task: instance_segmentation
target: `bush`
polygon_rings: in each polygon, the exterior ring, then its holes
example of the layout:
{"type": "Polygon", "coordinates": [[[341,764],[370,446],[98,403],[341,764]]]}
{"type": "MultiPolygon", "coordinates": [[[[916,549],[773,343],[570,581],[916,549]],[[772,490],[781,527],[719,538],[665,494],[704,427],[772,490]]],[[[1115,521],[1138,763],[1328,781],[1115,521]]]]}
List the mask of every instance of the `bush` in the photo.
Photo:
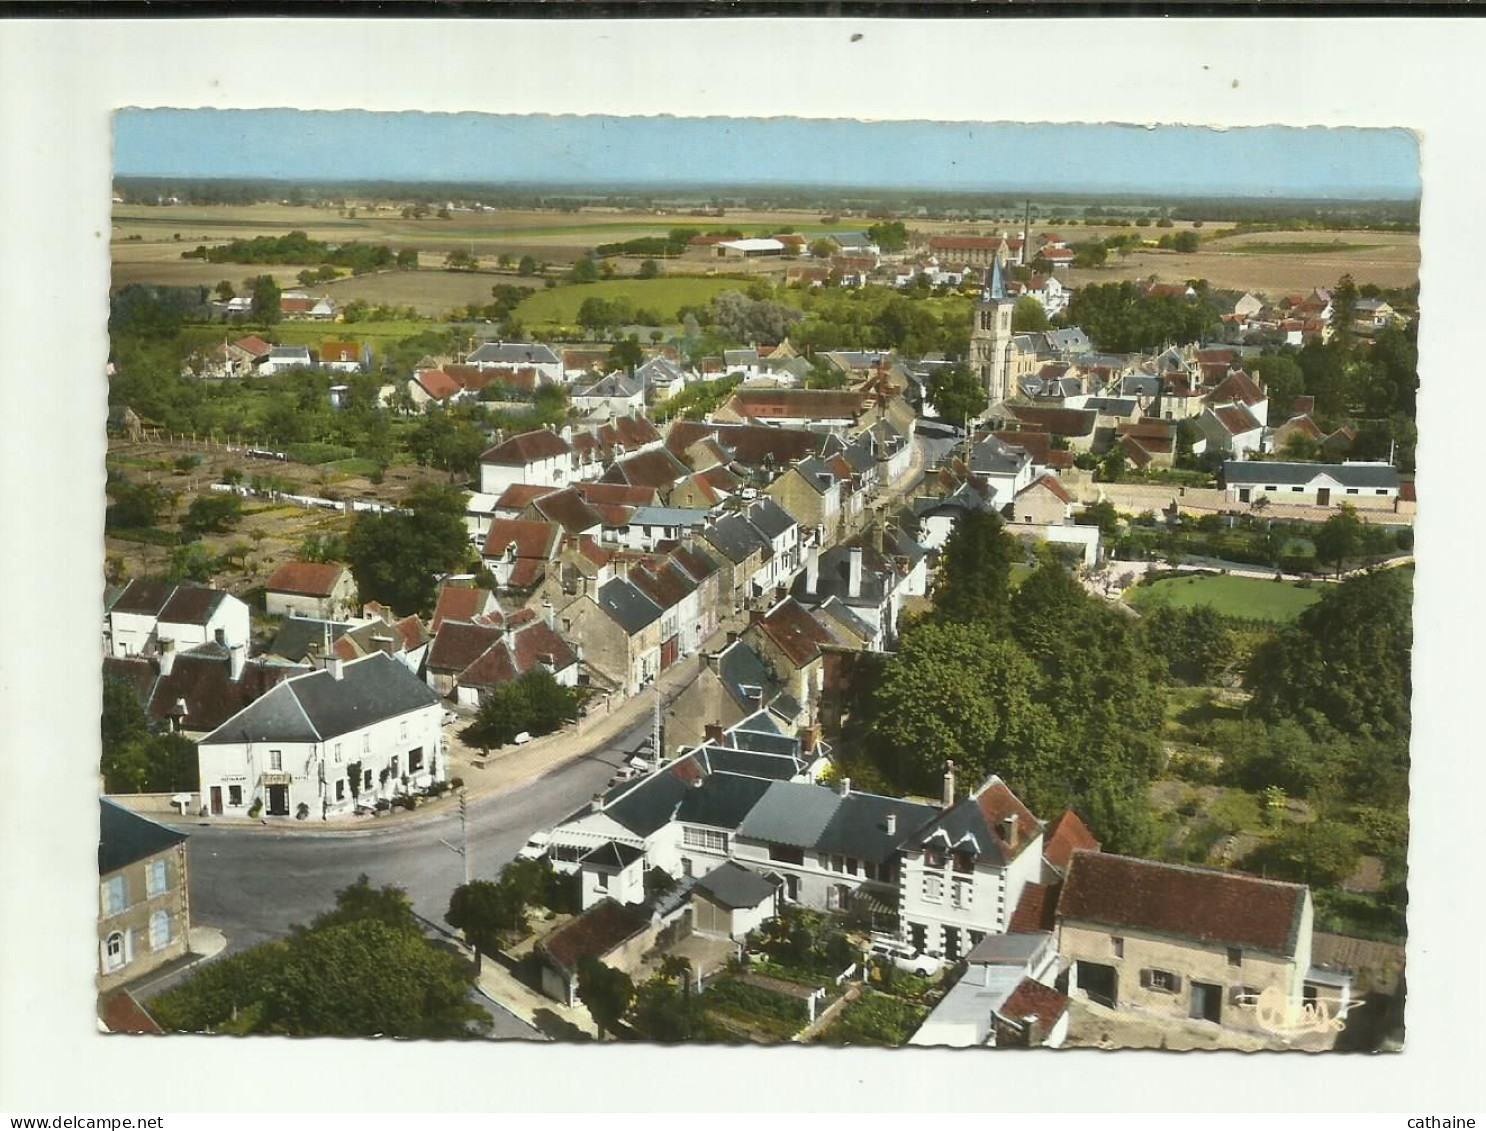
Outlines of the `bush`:
{"type": "Polygon", "coordinates": [[[317,442],[306,442],[287,445],[284,449],[290,460],[302,463],[316,465],[355,457],[356,453],[354,448],[337,444],[317,442]]]}
{"type": "Polygon", "coordinates": [[[391,802],[386,798],[379,798],[375,803],[374,807],[377,812],[387,812],[391,806],[391,802]]]}
{"type": "Polygon", "coordinates": [[[462,777],[458,777],[456,776],[449,780],[449,788],[453,790],[458,790],[463,788],[465,783],[462,777]]]}
{"type": "Polygon", "coordinates": [[[249,817],[255,819],[260,816],[263,807],[261,799],[255,799],[247,812],[249,817]]]}
{"type": "Polygon", "coordinates": [[[309,814],[309,807],[307,803],[301,802],[298,806],[296,812],[296,818],[300,820],[305,820],[309,814]]]}

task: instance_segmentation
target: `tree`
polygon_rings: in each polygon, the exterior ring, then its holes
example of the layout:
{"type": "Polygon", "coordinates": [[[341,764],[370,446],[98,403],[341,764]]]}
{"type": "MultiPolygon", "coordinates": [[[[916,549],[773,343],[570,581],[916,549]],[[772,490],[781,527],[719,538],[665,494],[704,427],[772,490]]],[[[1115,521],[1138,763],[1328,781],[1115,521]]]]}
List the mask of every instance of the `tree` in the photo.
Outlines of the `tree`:
{"type": "Polygon", "coordinates": [[[433,485],[421,485],[409,492],[406,501],[412,513],[360,513],[354,521],[347,542],[347,554],[361,602],[374,600],[400,611],[421,612],[431,609],[434,597],[434,577],[463,565],[467,555],[467,532],[463,521],[464,493],[433,485]]]}
{"type": "Polygon", "coordinates": [[[640,263],[637,273],[638,278],[645,279],[652,279],[660,276],[662,272],[659,264],[656,260],[647,258],[640,263]]]}
{"type": "Polygon", "coordinates": [[[1111,539],[1118,533],[1121,521],[1118,511],[1108,500],[1100,500],[1088,506],[1074,519],[1078,525],[1097,525],[1104,539],[1111,539]]]}
{"type": "Polygon", "coordinates": [[[883,252],[892,253],[903,250],[908,244],[908,232],[902,221],[891,221],[872,225],[867,231],[868,236],[883,252]]]}
{"type": "Polygon", "coordinates": [[[517,270],[520,276],[530,277],[537,273],[537,262],[533,256],[529,255],[523,255],[519,261],[517,270]]]}
{"type": "Polygon", "coordinates": [[[499,933],[512,927],[513,921],[521,918],[521,907],[513,906],[512,893],[493,882],[480,880],[461,885],[453,891],[445,919],[452,926],[462,931],[466,939],[474,949],[478,960],[482,955],[496,952],[500,947],[499,933]]]}
{"type": "Polygon", "coordinates": [[[1012,328],[1014,332],[1039,332],[1049,329],[1049,321],[1043,304],[1034,297],[1027,295],[1018,299],[1013,311],[1012,328]]]}
{"type": "Polygon", "coordinates": [[[1353,829],[1338,822],[1321,820],[1304,824],[1292,825],[1270,842],[1255,849],[1243,861],[1244,870],[1318,888],[1336,887],[1356,870],[1360,854],[1353,829]]]}
{"type": "Polygon", "coordinates": [[[283,293],[272,275],[261,275],[251,280],[251,314],[256,321],[266,324],[273,324],[279,322],[282,316],[281,302],[283,293]]]}
{"type": "Polygon", "coordinates": [[[592,956],[584,956],[578,961],[578,996],[589,1010],[599,1028],[601,1040],[605,1033],[617,1034],[617,1026],[629,1009],[635,995],[634,983],[627,974],[609,967],[592,956]]]}
{"type": "Polygon", "coordinates": [[[926,395],[939,419],[963,426],[979,417],[989,405],[987,391],[968,365],[958,364],[953,366],[939,366],[934,369],[926,388],[926,395]]]}
{"type": "Polygon", "coordinates": [[[446,269],[466,270],[478,267],[478,260],[468,249],[458,248],[446,253],[444,264],[446,269]]]}
{"type": "Polygon", "coordinates": [[[934,618],[943,622],[972,623],[983,625],[992,633],[999,633],[1004,627],[1009,604],[1011,564],[1019,555],[1019,547],[1006,531],[1000,518],[992,512],[973,510],[961,515],[945,545],[934,591],[934,618]]]}
{"type": "Polygon", "coordinates": [[[834,253],[834,245],[829,239],[819,238],[809,245],[810,255],[816,258],[829,259],[834,253]]]}
{"type": "Polygon", "coordinates": [[[583,301],[577,314],[578,324],[587,330],[594,331],[607,329],[615,323],[614,314],[609,302],[596,296],[591,296],[583,301]]]}
{"type": "Polygon", "coordinates": [[[1411,689],[1412,597],[1410,581],[1402,570],[1374,570],[1348,578],[1331,588],[1292,623],[1256,649],[1245,674],[1245,683],[1254,693],[1254,708],[1261,717],[1272,720],[1288,717],[1302,720],[1314,731],[1317,715],[1343,734],[1405,737],[1409,734],[1411,689]]]}
{"type": "Polygon", "coordinates": [[[1252,364],[1253,371],[1259,377],[1270,405],[1282,421],[1285,417],[1279,414],[1288,412],[1296,397],[1302,395],[1304,388],[1304,373],[1295,358],[1287,354],[1269,353],[1257,358],[1252,364]]]}
{"type": "Polygon", "coordinates": [[[476,720],[463,729],[460,736],[463,741],[483,749],[495,748],[511,742],[518,733],[527,732],[535,736],[547,734],[575,720],[585,699],[582,690],[561,686],[549,672],[535,670],[499,686],[482,700],[476,720]]]}
{"type": "Polygon", "coordinates": [[[637,336],[632,334],[612,345],[609,352],[608,363],[611,368],[624,370],[630,373],[644,362],[644,353],[637,336]]]}
{"type": "Polygon", "coordinates": [[[398,269],[405,270],[416,269],[419,265],[419,251],[415,248],[404,248],[397,253],[396,262],[398,269]]]}
{"type": "Polygon", "coordinates": [[[172,551],[166,576],[167,581],[176,582],[186,580],[205,583],[210,581],[217,568],[217,560],[205,544],[198,542],[191,542],[177,547],[172,551]]]}
{"type": "Polygon", "coordinates": [[[391,928],[403,931],[418,932],[420,928],[405,890],[392,885],[385,885],[379,889],[371,887],[367,874],[361,874],[354,883],[336,891],[336,909],[322,913],[313,920],[310,929],[317,930],[359,921],[377,921],[391,928]]]}
{"type": "Polygon", "coordinates": [[[242,519],[241,499],[234,492],[200,496],[193,500],[182,523],[182,529],[190,534],[199,535],[205,533],[224,533],[236,526],[242,519]]]}
{"type": "Polygon", "coordinates": [[[1362,524],[1353,507],[1344,503],[1337,513],[1329,517],[1314,537],[1317,557],[1320,561],[1334,563],[1338,577],[1344,563],[1357,555],[1362,543],[1362,524]]]}
{"type": "Polygon", "coordinates": [[[228,302],[234,298],[236,293],[230,281],[226,280],[222,280],[216,286],[214,293],[218,300],[224,302],[228,302]]]}

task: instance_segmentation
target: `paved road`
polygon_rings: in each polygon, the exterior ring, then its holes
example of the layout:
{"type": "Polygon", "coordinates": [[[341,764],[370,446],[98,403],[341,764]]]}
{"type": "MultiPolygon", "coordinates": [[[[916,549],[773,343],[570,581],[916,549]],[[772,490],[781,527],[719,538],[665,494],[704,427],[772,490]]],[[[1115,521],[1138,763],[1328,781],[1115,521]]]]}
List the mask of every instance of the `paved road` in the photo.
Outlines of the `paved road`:
{"type": "MultiPolygon", "coordinates": [[[[193,923],[221,929],[229,939],[228,954],[286,934],[293,923],[305,923],[334,903],[335,892],[366,873],[373,885],[393,884],[407,889],[417,914],[441,924],[452,892],[464,879],[461,857],[441,842],[461,843],[458,812],[407,825],[344,833],[283,833],[218,826],[178,825],[189,837],[193,923]]],[[[636,749],[651,731],[648,721],[619,736],[617,740],[526,785],[495,796],[473,799],[469,806],[469,843],[472,876],[494,878],[536,830],[548,827],[581,806],[607,784],[625,752],[636,749]]]]}

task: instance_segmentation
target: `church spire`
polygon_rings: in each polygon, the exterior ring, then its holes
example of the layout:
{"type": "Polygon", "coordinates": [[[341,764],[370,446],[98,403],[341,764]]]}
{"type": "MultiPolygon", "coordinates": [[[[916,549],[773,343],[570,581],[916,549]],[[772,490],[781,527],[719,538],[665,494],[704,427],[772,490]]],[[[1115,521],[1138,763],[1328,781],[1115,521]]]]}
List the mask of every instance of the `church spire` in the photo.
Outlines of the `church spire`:
{"type": "Polygon", "coordinates": [[[993,266],[991,278],[989,296],[992,301],[1003,301],[1006,297],[1001,273],[1000,256],[993,254],[993,266]]]}

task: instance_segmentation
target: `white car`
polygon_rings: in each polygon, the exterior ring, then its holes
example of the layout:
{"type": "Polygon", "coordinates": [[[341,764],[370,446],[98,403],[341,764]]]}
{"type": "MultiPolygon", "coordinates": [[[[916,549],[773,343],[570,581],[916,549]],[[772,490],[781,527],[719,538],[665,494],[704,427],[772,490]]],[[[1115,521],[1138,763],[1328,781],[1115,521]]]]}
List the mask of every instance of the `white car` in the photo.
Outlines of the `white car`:
{"type": "Polygon", "coordinates": [[[517,853],[517,859],[532,860],[540,859],[546,855],[550,839],[549,833],[543,832],[536,832],[532,837],[517,853]]]}
{"type": "Polygon", "coordinates": [[[934,977],[944,966],[943,958],[939,953],[931,951],[919,951],[909,943],[891,937],[879,936],[872,939],[871,948],[873,954],[889,960],[898,969],[924,977],[934,977]]]}
{"type": "Polygon", "coordinates": [[[459,717],[456,713],[450,710],[444,710],[442,717],[442,725],[447,726],[456,722],[459,717]]]}

